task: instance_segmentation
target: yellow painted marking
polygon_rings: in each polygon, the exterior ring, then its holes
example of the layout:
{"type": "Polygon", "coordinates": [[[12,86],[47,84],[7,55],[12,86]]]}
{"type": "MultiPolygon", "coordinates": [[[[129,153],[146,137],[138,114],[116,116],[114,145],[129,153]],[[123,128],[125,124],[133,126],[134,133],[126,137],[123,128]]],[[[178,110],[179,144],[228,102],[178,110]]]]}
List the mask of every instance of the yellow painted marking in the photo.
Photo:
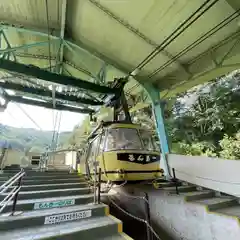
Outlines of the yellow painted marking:
{"type": "Polygon", "coordinates": [[[237,222],[240,228],[240,221],[239,217],[235,216],[228,215],[226,214],[213,211],[209,210],[208,206],[203,204],[198,203],[189,201],[189,200],[184,199],[186,203],[190,203],[196,205],[204,207],[205,211],[209,214],[216,214],[214,215],[230,218],[236,221],[237,221],[237,222]]]}
{"type": "Polygon", "coordinates": [[[128,240],[134,240],[134,239],[130,237],[126,234],[123,232],[119,234],[125,239],[128,240]]]}
{"type": "Polygon", "coordinates": [[[110,214],[107,216],[109,217],[116,222],[117,222],[118,226],[118,233],[122,233],[123,231],[123,229],[122,222],[118,219],[110,214]]]}
{"type": "Polygon", "coordinates": [[[108,216],[110,215],[109,206],[106,206],[105,209],[105,215],[108,216]]]}

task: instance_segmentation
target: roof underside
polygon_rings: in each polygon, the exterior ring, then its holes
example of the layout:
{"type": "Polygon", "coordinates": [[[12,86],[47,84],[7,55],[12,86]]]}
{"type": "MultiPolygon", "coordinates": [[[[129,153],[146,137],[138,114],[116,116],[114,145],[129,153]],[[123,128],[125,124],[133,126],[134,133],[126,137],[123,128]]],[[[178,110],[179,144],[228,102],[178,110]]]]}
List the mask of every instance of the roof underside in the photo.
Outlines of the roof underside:
{"type": "MultiPolygon", "coordinates": [[[[172,95],[187,89],[199,83],[210,80],[233,69],[232,65],[240,62],[237,54],[240,49],[235,47],[239,37],[239,18],[240,0],[211,0],[207,1],[199,0],[192,1],[186,0],[130,0],[115,1],[103,0],[35,0],[1,0],[0,4],[2,33],[1,37],[2,41],[0,55],[6,59],[27,65],[31,64],[48,71],[96,83],[103,86],[117,78],[125,76],[132,72],[158,45],[162,46],[156,56],[144,66],[138,69],[137,75],[133,76],[141,83],[150,82],[157,86],[159,90],[172,95]],[[205,3],[207,4],[196,14],[200,16],[178,36],[166,42],[170,35],[174,33],[178,26],[205,3]],[[222,22],[230,17],[228,22],[222,22]],[[160,45],[165,41],[166,46],[160,45]],[[220,60],[225,56],[224,62],[220,60]],[[225,65],[225,59],[229,60],[225,65]],[[10,47],[12,49],[8,55],[10,47]]],[[[7,88],[7,84],[19,84],[30,88],[48,91],[47,96],[42,96],[46,101],[50,101],[52,97],[51,93],[53,87],[57,93],[72,97],[89,99],[93,101],[99,101],[99,94],[88,91],[81,92],[81,87],[75,88],[70,84],[54,85],[48,81],[41,81],[35,77],[17,73],[5,69],[1,74],[2,80],[0,86],[7,88]]],[[[131,77],[126,87],[127,94],[138,95],[141,90],[138,83],[131,77]]],[[[21,95],[24,89],[20,89],[17,93],[21,95]]],[[[34,96],[33,92],[26,92],[30,96],[34,96]]],[[[76,103],[78,99],[71,99],[76,103]]]]}

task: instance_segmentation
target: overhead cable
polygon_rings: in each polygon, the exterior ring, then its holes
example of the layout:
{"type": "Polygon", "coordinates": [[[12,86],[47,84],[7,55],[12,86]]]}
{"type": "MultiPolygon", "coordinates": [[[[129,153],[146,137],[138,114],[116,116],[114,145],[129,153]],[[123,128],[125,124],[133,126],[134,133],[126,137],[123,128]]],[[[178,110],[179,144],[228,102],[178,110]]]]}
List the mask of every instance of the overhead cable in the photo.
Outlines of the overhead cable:
{"type": "Polygon", "coordinates": [[[206,12],[214,6],[219,0],[215,0],[211,3],[210,4],[211,0],[207,0],[193,13],[182,23],[176,28],[172,34],[171,34],[158,46],[140,63],[137,65],[130,75],[131,76],[132,74],[132,76],[136,75],[138,71],[142,69],[144,67],[162,51],[169,45],[187,29],[195,22],[206,12]],[[135,71],[136,73],[136,74],[134,73],[135,71]]]}
{"type": "Polygon", "coordinates": [[[32,118],[31,117],[24,109],[24,107],[23,109],[19,103],[15,103],[16,106],[27,116],[30,120],[39,130],[43,131],[43,130],[36,122],[36,121],[32,118]]]}
{"type": "Polygon", "coordinates": [[[235,19],[240,16],[240,9],[239,9],[233,13],[226,18],[203,35],[191,44],[185,48],[171,59],[157,69],[152,72],[148,77],[149,78],[151,78],[159,72],[164,69],[182,56],[197,46],[208,38],[215,34],[217,32],[221,29],[226,26],[230,23],[235,19]]]}

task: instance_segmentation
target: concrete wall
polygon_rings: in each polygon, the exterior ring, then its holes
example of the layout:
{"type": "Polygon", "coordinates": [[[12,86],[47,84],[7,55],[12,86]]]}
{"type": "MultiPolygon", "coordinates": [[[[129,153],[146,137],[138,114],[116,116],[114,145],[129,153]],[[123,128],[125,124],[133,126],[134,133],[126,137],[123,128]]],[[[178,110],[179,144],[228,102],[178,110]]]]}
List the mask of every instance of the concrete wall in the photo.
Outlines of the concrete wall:
{"type": "MultiPolygon", "coordinates": [[[[128,212],[135,216],[145,219],[144,201],[136,196],[143,196],[144,192],[148,193],[151,219],[151,224],[162,240],[235,240],[240,239],[240,231],[238,219],[233,217],[207,212],[204,206],[196,203],[186,202],[183,196],[174,193],[170,194],[166,191],[153,189],[151,186],[130,185],[115,189],[115,192],[120,192],[120,194],[116,194],[112,191],[113,196],[109,197],[112,199],[120,206],[128,212]]],[[[133,223],[133,219],[120,211],[114,211],[115,216],[124,221],[124,227],[127,223],[130,225],[126,232],[135,239],[142,240],[146,240],[146,227],[143,225],[137,227],[138,236],[135,230],[131,226],[138,224],[138,220],[133,223]]],[[[156,240],[157,238],[152,239],[156,240]]]]}
{"type": "Polygon", "coordinates": [[[77,155],[75,151],[68,151],[70,152],[66,152],[65,157],[65,164],[68,165],[72,166],[74,170],[75,169],[76,171],[76,155],[77,155]]]}
{"type": "Polygon", "coordinates": [[[187,156],[181,155],[169,154],[168,157],[169,165],[170,169],[174,168],[176,173],[176,177],[184,181],[215,190],[221,192],[227,193],[234,196],[240,196],[240,176],[239,172],[240,166],[240,160],[227,160],[216,158],[205,157],[199,156],[187,156]]]}
{"type": "Polygon", "coordinates": [[[8,149],[6,153],[2,163],[3,165],[3,167],[8,166],[13,164],[17,164],[21,166],[26,164],[24,160],[25,153],[24,152],[12,149],[8,149]]]}
{"type": "Polygon", "coordinates": [[[53,165],[64,165],[65,163],[65,152],[58,152],[60,153],[55,153],[49,154],[49,159],[48,164],[53,165]]]}

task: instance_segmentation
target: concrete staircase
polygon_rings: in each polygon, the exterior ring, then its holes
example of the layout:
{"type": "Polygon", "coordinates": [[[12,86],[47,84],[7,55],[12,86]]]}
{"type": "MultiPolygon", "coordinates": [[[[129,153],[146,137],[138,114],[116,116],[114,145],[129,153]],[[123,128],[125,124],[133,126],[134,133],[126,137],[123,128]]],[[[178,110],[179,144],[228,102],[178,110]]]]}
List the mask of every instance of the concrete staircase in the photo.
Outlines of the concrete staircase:
{"type": "Polygon", "coordinates": [[[171,209],[162,215],[174,213],[174,219],[171,223],[167,221],[171,226],[177,229],[178,235],[177,237],[181,237],[184,239],[190,239],[209,240],[213,239],[218,240],[226,240],[224,239],[233,240],[240,239],[240,206],[238,198],[221,193],[215,192],[211,190],[183,183],[182,185],[178,187],[179,195],[176,194],[176,189],[172,183],[168,184],[163,182],[164,183],[159,183],[159,190],[161,190],[168,195],[167,201],[171,209]],[[188,226],[184,231],[184,225],[188,222],[188,226]],[[178,206],[175,206],[174,206],[177,202],[178,206]],[[175,210],[178,207],[180,210],[175,210]],[[188,230],[192,228],[189,232],[188,230]]]}
{"type": "MultiPolygon", "coordinates": [[[[19,193],[15,214],[11,217],[12,202],[9,203],[0,216],[0,240],[28,240],[36,239],[75,240],[84,239],[88,240],[103,239],[132,239],[122,232],[122,222],[110,215],[108,206],[104,204],[94,204],[92,191],[83,178],[75,173],[70,174],[66,171],[57,171],[39,172],[28,170],[24,178],[22,187],[19,193]]],[[[0,177],[0,186],[17,172],[13,171],[5,171],[0,177]]],[[[0,196],[0,202],[8,194],[5,193],[0,196]]]]}

